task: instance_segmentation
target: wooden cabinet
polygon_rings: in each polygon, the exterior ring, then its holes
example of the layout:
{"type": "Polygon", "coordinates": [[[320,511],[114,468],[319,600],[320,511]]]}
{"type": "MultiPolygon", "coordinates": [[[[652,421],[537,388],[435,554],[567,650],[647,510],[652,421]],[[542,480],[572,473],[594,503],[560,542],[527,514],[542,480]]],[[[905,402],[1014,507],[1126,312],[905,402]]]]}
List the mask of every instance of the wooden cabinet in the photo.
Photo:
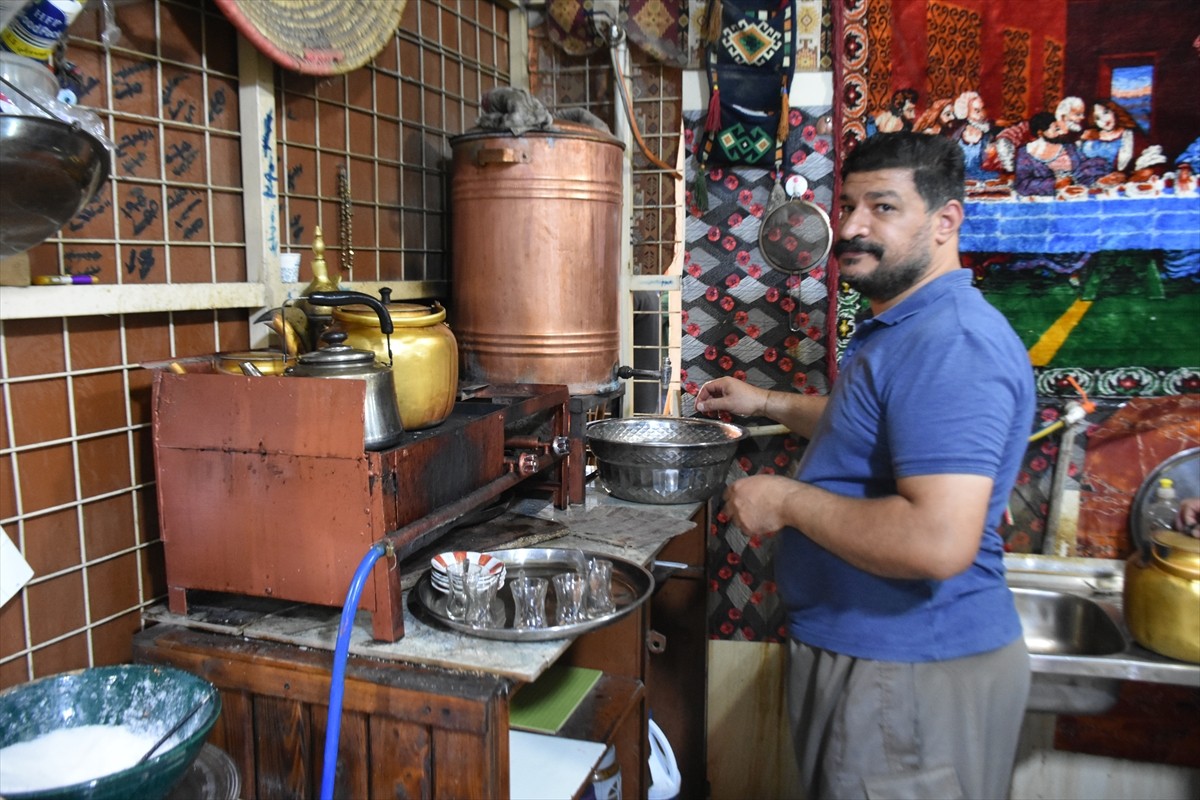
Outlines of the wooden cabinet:
{"type": "MultiPolygon", "coordinates": [[[[507,798],[509,794],[509,700],[515,683],[505,677],[351,657],[347,665],[336,789],[338,798],[507,798]]],[[[245,800],[298,800],[320,796],[332,656],[328,652],[163,624],[136,635],[134,645],[135,661],[175,666],[206,678],[220,689],[223,710],[209,740],[229,754],[238,766],[245,800]]],[[[613,671],[607,671],[561,731],[562,736],[614,744],[620,757],[627,797],[644,797],[648,783],[645,688],[641,679],[620,669],[619,658],[603,660],[613,671]]],[[[599,668],[593,653],[636,653],[644,639],[645,615],[641,610],[608,627],[581,637],[563,657],[575,664],[599,668]]]]}
{"type": "MultiPolygon", "coordinates": [[[[507,700],[510,682],[497,676],[459,673],[352,658],[347,665],[336,790],[337,797],[506,797],[508,790],[507,735],[507,700]]],[[[138,662],[170,665],[201,675],[220,689],[223,710],[209,740],[232,756],[241,776],[243,797],[247,800],[298,800],[319,796],[332,659],[330,653],[161,624],[135,636],[134,655],[138,662]]]]}
{"type": "Polygon", "coordinates": [[[686,564],[684,568],[674,573],[662,583],[650,603],[648,663],[646,677],[649,711],[671,744],[681,773],[680,800],[704,800],[708,795],[706,767],[707,620],[706,515],[702,509],[693,519],[697,523],[692,530],[671,540],[659,555],[660,560],[686,564]]]}
{"type": "MultiPolygon", "coordinates": [[[[509,700],[513,682],[499,676],[350,658],[346,674],[336,788],[337,798],[509,798],[509,700]]],[[[221,690],[222,711],[209,740],[232,757],[240,773],[244,800],[298,800],[320,796],[331,663],[330,652],[307,650],[292,645],[248,640],[191,628],[160,625],[138,634],[133,645],[137,662],[168,664],[202,676],[221,690]]],[[[628,796],[643,796],[646,791],[646,692],[640,680],[605,673],[561,732],[566,737],[613,743],[621,755],[628,796]]]]}
{"type": "MultiPolygon", "coordinates": [[[[338,798],[509,798],[509,700],[519,683],[504,676],[353,656],[347,664],[336,789],[338,798]]],[[[685,776],[685,796],[704,796],[704,583],[700,567],[671,577],[649,602],[612,624],[581,636],[557,658],[559,663],[602,670],[603,676],[560,732],[563,737],[615,744],[622,772],[624,798],[645,798],[649,787],[647,718],[651,709],[674,745],[685,776]],[[646,646],[650,626],[666,635],[667,649],[652,656],[646,646]]],[[[223,708],[210,740],[229,754],[238,766],[245,800],[302,800],[320,795],[332,659],[329,651],[162,623],[135,636],[135,661],[172,665],[206,678],[220,689],[223,708]]],[[[703,564],[703,513],[691,531],[671,540],[662,557],[703,564]]]]}

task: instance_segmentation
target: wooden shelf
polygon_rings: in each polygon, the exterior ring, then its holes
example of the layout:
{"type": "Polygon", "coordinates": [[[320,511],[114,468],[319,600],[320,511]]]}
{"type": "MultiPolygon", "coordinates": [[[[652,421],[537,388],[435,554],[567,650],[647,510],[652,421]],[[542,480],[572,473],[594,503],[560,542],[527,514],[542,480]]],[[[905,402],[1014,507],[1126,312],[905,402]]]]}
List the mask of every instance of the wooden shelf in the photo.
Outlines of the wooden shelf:
{"type": "Polygon", "coordinates": [[[645,688],[642,682],[625,677],[603,674],[592,689],[567,720],[557,734],[565,737],[611,744],[621,726],[636,709],[645,696],[645,688]]]}

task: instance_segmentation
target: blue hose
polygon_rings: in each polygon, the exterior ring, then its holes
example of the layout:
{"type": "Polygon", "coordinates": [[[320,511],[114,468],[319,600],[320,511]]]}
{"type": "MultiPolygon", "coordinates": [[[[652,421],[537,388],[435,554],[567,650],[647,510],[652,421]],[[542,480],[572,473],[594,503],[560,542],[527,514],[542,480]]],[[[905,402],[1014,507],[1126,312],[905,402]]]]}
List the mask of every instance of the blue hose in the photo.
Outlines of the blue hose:
{"type": "Polygon", "coordinates": [[[345,673],[350,638],[363,585],[376,561],[388,552],[388,546],[382,541],[372,545],[353,576],[342,611],[335,648],[329,700],[320,800],[332,800],[336,774],[337,755],[339,746],[341,715],[344,691],[345,673]]]}

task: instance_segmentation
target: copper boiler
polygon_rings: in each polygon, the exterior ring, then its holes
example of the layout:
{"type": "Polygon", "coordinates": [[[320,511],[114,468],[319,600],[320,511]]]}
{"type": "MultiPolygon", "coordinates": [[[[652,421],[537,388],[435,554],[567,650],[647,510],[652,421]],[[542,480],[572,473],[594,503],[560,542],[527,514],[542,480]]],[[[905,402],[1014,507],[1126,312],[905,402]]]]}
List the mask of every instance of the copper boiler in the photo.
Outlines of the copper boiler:
{"type": "Polygon", "coordinates": [[[474,131],[454,138],[451,189],[453,324],[459,347],[462,380],[471,383],[526,383],[567,385],[570,395],[594,394],[616,389],[619,352],[618,298],[623,144],[609,134],[581,124],[559,120],[548,131],[530,131],[520,136],[474,131]]]}

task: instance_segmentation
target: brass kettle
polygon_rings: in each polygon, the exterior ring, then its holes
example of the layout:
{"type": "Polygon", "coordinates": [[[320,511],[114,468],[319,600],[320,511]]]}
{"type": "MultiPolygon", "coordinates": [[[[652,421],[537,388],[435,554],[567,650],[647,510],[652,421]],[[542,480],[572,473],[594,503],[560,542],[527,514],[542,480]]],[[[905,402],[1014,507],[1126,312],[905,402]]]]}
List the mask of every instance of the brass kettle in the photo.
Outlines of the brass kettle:
{"type": "Polygon", "coordinates": [[[1130,633],[1139,644],[1162,655],[1194,663],[1200,663],[1200,539],[1172,530],[1159,529],[1151,532],[1149,546],[1136,552],[1126,561],[1123,610],[1130,633]]]}
{"type": "Polygon", "coordinates": [[[444,421],[452,413],[457,393],[459,369],[457,340],[445,321],[447,312],[440,304],[390,303],[390,288],[380,289],[382,302],[368,295],[348,293],[363,298],[364,305],[340,304],[333,308],[333,324],[347,333],[347,345],[374,351],[380,359],[390,363],[394,372],[398,406],[405,429],[411,431],[432,427],[444,421]]]}

